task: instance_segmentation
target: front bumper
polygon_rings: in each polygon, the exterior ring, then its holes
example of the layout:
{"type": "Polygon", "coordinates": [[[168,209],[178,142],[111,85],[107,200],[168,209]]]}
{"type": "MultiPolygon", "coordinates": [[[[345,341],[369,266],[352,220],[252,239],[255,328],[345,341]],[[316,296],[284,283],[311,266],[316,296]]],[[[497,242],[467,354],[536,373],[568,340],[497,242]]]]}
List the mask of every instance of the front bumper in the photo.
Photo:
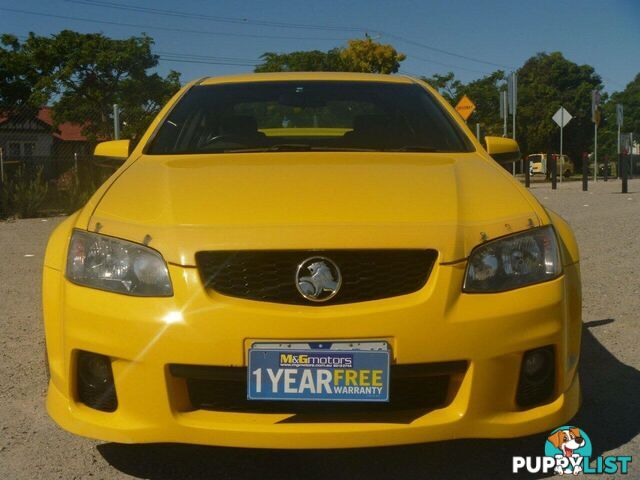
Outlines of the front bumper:
{"type": "Polygon", "coordinates": [[[580,346],[580,285],[578,264],[567,266],[562,277],[549,282],[500,294],[474,295],[459,293],[465,266],[461,265],[436,265],[426,286],[417,293],[383,300],[318,308],[262,303],[225,297],[205,291],[195,268],[169,267],[176,295],[170,298],[136,298],[112,294],[70,284],[59,270],[44,267],[44,312],[51,376],[47,401],[48,414],[65,429],[84,436],[123,443],[178,442],[226,446],[277,448],[335,448],[391,445],[470,437],[499,438],[520,436],[553,429],[575,415],[580,403],[580,388],[576,371],[580,346]],[[383,421],[288,421],[294,414],[254,413],[192,409],[184,384],[170,374],[169,364],[246,366],[247,351],[254,340],[337,340],[341,339],[386,340],[391,344],[393,364],[422,364],[466,360],[468,365],[446,405],[405,422],[383,421]],[[99,412],[77,401],[75,359],[80,350],[111,356],[119,407],[114,413],[99,412]],[[552,344],[556,354],[555,389],[548,403],[523,410],[515,400],[523,351],[552,344]]]}

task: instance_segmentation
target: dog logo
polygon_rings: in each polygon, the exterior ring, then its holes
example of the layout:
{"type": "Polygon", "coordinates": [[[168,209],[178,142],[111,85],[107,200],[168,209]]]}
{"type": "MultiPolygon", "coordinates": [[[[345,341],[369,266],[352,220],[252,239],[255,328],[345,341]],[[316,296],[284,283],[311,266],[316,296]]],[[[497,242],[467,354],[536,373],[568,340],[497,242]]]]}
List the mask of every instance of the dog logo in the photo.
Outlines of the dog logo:
{"type": "Polygon", "coordinates": [[[583,472],[585,457],[588,460],[592,453],[591,441],[584,431],[577,427],[569,426],[563,426],[553,431],[548,437],[545,446],[545,455],[549,457],[553,457],[557,459],[556,465],[554,473],[561,475],[566,474],[570,474],[577,475],[583,472]]]}
{"type": "Polygon", "coordinates": [[[319,302],[324,302],[334,297],[338,292],[342,283],[342,279],[340,271],[335,263],[329,259],[324,257],[312,257],[305,260],[298,266],[296,274],[296,285],[297,289],[302,296],[310,301],[319,302]]]}

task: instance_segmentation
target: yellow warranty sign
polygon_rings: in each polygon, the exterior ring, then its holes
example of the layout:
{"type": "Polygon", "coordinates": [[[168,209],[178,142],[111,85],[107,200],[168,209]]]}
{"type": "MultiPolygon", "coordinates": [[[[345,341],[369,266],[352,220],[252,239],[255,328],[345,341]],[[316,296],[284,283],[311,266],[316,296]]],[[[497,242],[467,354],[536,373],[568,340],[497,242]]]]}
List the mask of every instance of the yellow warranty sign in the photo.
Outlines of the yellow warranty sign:
{"type": "Polygon", "coordinates": [[[465,94],[460,100],[456,106],[455,109],[465,121],[469,118],[476,108],[476,106],[465,94]]]}

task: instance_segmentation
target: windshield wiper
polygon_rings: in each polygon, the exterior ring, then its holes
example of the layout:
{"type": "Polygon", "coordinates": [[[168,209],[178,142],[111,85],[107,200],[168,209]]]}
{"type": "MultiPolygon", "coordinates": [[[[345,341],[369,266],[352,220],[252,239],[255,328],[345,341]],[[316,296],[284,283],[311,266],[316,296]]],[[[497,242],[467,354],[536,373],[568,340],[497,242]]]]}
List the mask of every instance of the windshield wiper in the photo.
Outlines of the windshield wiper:
{"type": "Polygon", "coordinates": [[[293,151],[308,151],[312,149],[312,146],[307,144],[278,144],[274,145],[261,147],[239,148],[234,148],[224,149],[223,152],[228,153],[247,153],[260,152],[293,151]]]}
{"type": "Polygon", "coordinates": [[[364,151],[375,151],[375,149],[369,148],[332,147],[318,146],[314,146],[307,144],[277,144],[275,145],[262,147],[248,148],[231,148],[222,150],[223,153],[244,153],[267,152],[271,152],[290,151],[294,152],[299,151],[364,151]]]}
{"type": "Polygon", "coordinates": [[[394,148],[385,148],[384,151],[412,152],[428,152],[432,153],[441,151],[432,147],[427,146],[415,145],[407,145],[402,147],[394,148]]]}
{"type": "Polygon", "coordinates": [[[267,151],[310,151],[313,147],[308,144],[277,144],[267,147],[267,151]]]}

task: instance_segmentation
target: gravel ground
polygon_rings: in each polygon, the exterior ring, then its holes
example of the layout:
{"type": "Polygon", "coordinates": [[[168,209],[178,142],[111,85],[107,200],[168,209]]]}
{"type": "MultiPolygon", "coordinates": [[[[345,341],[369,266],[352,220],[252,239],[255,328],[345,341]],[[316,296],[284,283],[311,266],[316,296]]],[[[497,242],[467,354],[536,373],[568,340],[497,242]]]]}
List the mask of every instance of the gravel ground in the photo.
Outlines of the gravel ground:
{"type": "MultiPolygon", "coordinates": [[[[36,219],[0,223],[0,356],[0,479],[61,478],[145,478],[158,479],[181,478],[362,478],[371,479],[394,478],[510,478],[511,456],[542,455],[545,435],[507,441],[485,440],[464,440],[411,446],[373,449],[295,452],[201,447],[185,445],[150,445],[128,446],[98,442],[73,436],[58,428],[47,416],[44,407],[46,380],[43,365],[43,337],[40,308],[40,273],[47,236],[60,219],[36,219]]],[[[572,224],[581,246],[585,326],[581,369],[585,399],[582,409],[573,423],[584,429],[592,440],[595,455],[637,455],[640,450],[638,399],[640,392],[640,326],[637,318],[640,307],[640,180],[631,180],[628,194],[621,194],[619,181],[599,182],[584,193],[579,182],[564,182],[555,192],[546,184],[533,184],[533,191],[544,204],[559,213],[572,224]]],[[[628,478],[640,477],[639,458],[635,458],[628,478]]]]}

